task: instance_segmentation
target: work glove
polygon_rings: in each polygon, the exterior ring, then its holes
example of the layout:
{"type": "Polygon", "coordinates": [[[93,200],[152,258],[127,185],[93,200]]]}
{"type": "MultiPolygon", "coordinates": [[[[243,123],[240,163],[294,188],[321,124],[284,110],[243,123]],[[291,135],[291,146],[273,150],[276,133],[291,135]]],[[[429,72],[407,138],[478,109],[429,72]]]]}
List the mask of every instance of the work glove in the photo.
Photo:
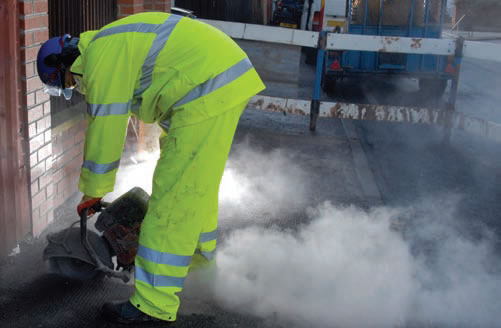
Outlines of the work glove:
{"type": "Polygon", "coordinates": [[[85,209],[89,209],[87,213],[88,217],[92,215],[97,211],[95,210],[99,210],[101,206],[101,197],[97,198],[89,196],[84,195],[77,208],[78,215],[81,216],[85,209]]]}

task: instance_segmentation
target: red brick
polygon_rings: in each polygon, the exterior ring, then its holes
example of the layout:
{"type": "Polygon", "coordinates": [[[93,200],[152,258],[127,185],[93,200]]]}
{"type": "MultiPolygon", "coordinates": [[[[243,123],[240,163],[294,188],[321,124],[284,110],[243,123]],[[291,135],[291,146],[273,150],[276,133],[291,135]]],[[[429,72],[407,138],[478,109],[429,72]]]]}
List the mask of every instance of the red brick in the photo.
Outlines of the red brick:
{"type": "Polygon", "coordinates": [[[133,14],[143,12],[144,10],[143,6],[142,5],[126,6],[123,5],[119,6],[119,15],[123,17],[124,16],[132,15],[133,14]]]}
{"type": "Polygon", "coordinates": [[[33,208],[32,213],[32,221],[34,222],[38,221],[40,217],[40,213],[39,208],[33,208]]]}
{"type": "Polygon", "coordinates": [[[75,136],[75,144],[77,144],[85,140],[86,132],[87,132],[86,129],[82,129],[84,130],[80,130],[75,136]]]}
{"type": "Polygon", "coordinates": [[[52,156],[50,157],[45,161],[46,169],[46,170],[50,170],[53,166],[53,164],[54,160],[52,156]]]}
{"type": "Polygon", "coordinates": [[[28,78],[32,77],[36,75],[35,72],[35,67],[34,62],[30,62],[22,65],[23,67],[24,72],[24,77],[28,78]]]}
{"type": "Polygon", "coordinates": [[[75,156],[73,149],[68,151],[64,152],[62,155],[57,158],[56,165],[56,169],[64,168],[67,164],[71,162],[71,161],[75,156]]]}
{"type": "Polygon", "coordinates": [[[30,166],[31,168],[35,166],[38,162],[38,155],[36,151],[35,153],[31,154],[30,157],[30,166]]]}
{"type": "Polygon", "coordinates": [[[55,183],[59,183],[64,177],[64,170],[62,169],[58,169],[53,175],[53,182],[55,183]]]}
{"type": "Polygon", "coordinates": [[[33,196],[32,197],[32,208],[37,209],[35,208],[39,208],[42,203],[46,200],[46,194],[45,189],[41,189],[40,192],[33,196]]]}
{"type": "Polygon", "coordinates": [[[31,193],[32,195],[36,194],[39,190],[38,184],[38,180],[35,181],[35,182],[31,184],[31,193]]]}
{"type": "Polygon", "coordinates": [[[55,184],[51,183],[46,186],[46,191],[47,197],[52,197],[54,193],[54,185],[55,184]]]}
{"type": "MultiPolygon", "coordinates": [[[[21,27],[25,30],[38,29],[42,27],[42,20],[40,15],[35,15],[33,16],[27,16],[21,17],[21,27]]],[[[46,16],[48,15],[43,15],[46,16]]]]}
{"type": "Polygon", "coordinates": [[[34,122],[35,121],[43,117],[44,113],[42,104],[38,106],[33,108],[29,110],[28,111],[28,123],[34,122]]]}
{"type": "Polygon", "coordinates": [[[43,105],[43,115],[47,115],[50,114],[50,102],[45,102],[43,105]]]}
{"type": "Polygon", "coordinates": [[[171,5],[171,1],[157,0],[156,0],[155,5],[155,10],[157,11],[161,11],[170,12],[171,5]]]}
{"type": "Polygon", "coordinates": [[[47,130],[44,134],[44,139],[46,143],[51,141],[51,135],[52,133],[50,128],[49,130],[47,130]]]}
{"type": "Polygon", "coordinates": [[[30,139],[29,143],[30,149],[30,153],[31,153],[37,150],[44,145],[44,136],[45,135],[41,134],[37,136],[31,139],[30,139]]]}
{"type": "Polygon", "coordinates": [[[56,208],[60,206],[64,203],[65,199],[63,194],[62,193],[60,194],[56,194],[55,198],[54,199],[54,207],[56,208]]]}
{"type": "Polygon", "coordinates": [[[40,207],[40,212],[41,216],[46,216],[47,212],[52,209],[53,209],[53,200],[52,198],[48,198],[43,202],[42,203],[40,207]]]}
{"type": "Polygon", "coordinates": [[[38,178],[45,173],[45,162],[42,162],[40,163],[31,169],[31,180],[32,182],[36,180],[38,178]]]}
{"type": "Polygon", "coordinates": [[[31,93],[26,96],[26,101],[27,107],[31,107],[35,105],[36,104],[35,99],[35,93],[31,93]]]}
{"type": "Polygon", "coordinates": [[[82,164],[82,159],[77,156],[69,163],[68,163],[67,167],[71,169],[72,172],[80,171],[82,164]]]}
{"type": "Polygon", "coordinates": [[[49,29],[45,28],[34,32],[34,41],[33,39],[34,44],[37,44],[45,42],[47,40],[48,40],[49,35],[48,30],[49,29]]]}
{"type": "MultiPolygon", "coordinates": [[[[29,47],[22,49],[21,54],[21,58],[23,62],[27,62],[27,63],[36,61],[39,49],[40,49],[40,46],[31,46],[33,47],[29,47]]],[[[34,70],[33,68],[33,74],[31,75],[34,75],[34,70]]]]}
{"type": "Polygon", "coordinates": [[[21,35],[21,46],[29,46],[33,45],[34,36],[34,32],[22,32],[21,35]]]}
{"type": "Polygon", "coordinates": [[[53,150],[53,155],[58,157],[62,154],[64,149],[62,147],[61,140],[62,139],[54,136],[52,136],[53,150]]]}
{"type": "Polygon", "coordinates": [[[41,0],[39,1],[35,0],[34,4],[33,5],[34,9],[34,13],[47,13],[48,11],[48,1],[46,0],[41,0]]]}
{"type": "Polygon", "coordinates": [[[20,3],[20,11],[21,15],[29,15],[33,13],[33,5],[32,1],[26,1],[20,3]]]}
{"type": "Polygon", "coordinates": [[[52,155],[52,144],[50,143],[46,145],[38,150],[38,160],[41,161],[52,155]]]}
{"type": "Polygon", "coordinates": [[[41,81],[38,76],[26,80],[26,89],[27,93],[37,90],[43,87],[43,85],[41,81]]]}
{"type": "Polygon", "coordinates": [[[59,195],[63,195],[64,197],[65,188],[67,187],[68,183],[67,179],[62,179],[64,180],[59,181],[56,186],[57,194],[59,195]]]}
{"type": "Polygon", "coordinates": [[[41,27],[48,27],[49,20],[49,16],[47,15],[42,15],[41,18],[41,27]]]}
{"type": "Polygon", "coordinates": [[[53,221],[55,217],[54,214],[55,205],[54,203],[54,207],[47,212],[47,223],[49,224],[53,222],[51,221],[53,221]]]}
{"type": "Polygon", "coordinates": [[[46,116],[36,122],[37,124],[37,134],[44,132],[46,130],[51,127],[51,119],[50,115],[48,116],[46,116]]]}
{"type": "Polygon", "coordinates": [[[53,176],[54,175],[49,172],[45,172],[47,173],[43,175],[38,179],[39,181],[39,188],[42,189],[46,187],[48,185],[52,183],[53,176]]]}
{"type": "Polygon", "coordinates": [[[63,152],[65,152],[71,149],[74,145],[74,140],[71,138],[67,138],[65,139],[64,139],[62,144],[63,152]]]}
{"type": "Polygon", "coordinates": [[[154,7],[153,9],[153,4],[150,3],[148,4],[145,3],[144,6],[144,10],[147,11],[153,11],[154,7]]]}
{"type": "Polygon", "coordinates": [[[38,216],[37,217],[33,219],[33,229],[32,233],[34,237],[39,237],[44,231],[47,227],[47,221],[46,216],[42,216],[38,214],[38,216]]]}
{"type": "Polygon", "coordinates": [[[32,138],[37,135],[36,130],[36,123],[33,123],[29,125],[28,130],[28,134],[29,138],[32,138]]]}
{"type": "Polygon", "coordinates": [[[37,104],[40,104],[45,102],[49,100],[50,100],[50,96],[47,94],[42,91],[44,90],[40,90],[36,92],[36,100],[37,104]]]}

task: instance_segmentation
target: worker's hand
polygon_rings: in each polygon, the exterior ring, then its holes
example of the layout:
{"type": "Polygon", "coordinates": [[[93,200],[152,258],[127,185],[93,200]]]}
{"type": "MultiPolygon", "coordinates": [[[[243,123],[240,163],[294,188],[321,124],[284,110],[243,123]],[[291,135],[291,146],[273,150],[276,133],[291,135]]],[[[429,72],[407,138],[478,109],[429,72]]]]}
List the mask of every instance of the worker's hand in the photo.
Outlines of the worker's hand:
{"type": "Polygon", "coordinates": [[[85,195],[84,195],[81,200],[77,208],[78,215],[81,216],[83,212],[85,209],[89,209],[87,215],[90,216],[95,213],[96,209],[96,208],[100,207],[100,202],[102,198],[101,197],[97,198],[85,195]]]}

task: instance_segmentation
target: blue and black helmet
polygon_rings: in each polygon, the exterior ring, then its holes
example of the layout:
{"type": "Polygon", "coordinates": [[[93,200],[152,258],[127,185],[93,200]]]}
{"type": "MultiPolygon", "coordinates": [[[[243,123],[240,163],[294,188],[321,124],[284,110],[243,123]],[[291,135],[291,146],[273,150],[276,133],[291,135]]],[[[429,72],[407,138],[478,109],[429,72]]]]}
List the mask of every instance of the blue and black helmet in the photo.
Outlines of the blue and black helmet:
{"type": "Polygon", "coordinates": [[[59,88],[64,88],[64,75],[67,69],[69,69],[73,63],[80,54],[78,48],[79,38],[73,38],[68,34],[51,38],[44,43],[38,52],[37,61],[37,68],[41,81],[47,86],[59,88]]]}

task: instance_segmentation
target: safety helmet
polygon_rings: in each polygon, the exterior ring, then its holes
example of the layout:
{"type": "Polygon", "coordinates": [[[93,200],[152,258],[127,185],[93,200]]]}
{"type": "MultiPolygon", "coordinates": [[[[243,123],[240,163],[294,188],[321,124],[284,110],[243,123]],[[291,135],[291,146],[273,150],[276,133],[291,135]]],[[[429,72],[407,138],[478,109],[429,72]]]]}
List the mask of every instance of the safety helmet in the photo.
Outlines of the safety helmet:
{"type": "Polygon", "coordinates": [[[73,38],[68,34],[60,36],[51,38],[44,43],[38,52],[37,61],[37,68],[39,76],[45,87],[44,92],[54,96],[64,95],[66,99],[71,98],[71,89],[65,89],[64,82],[65,71],[70,68],[73,63],[80,54],[78,48],[79,38],[73,38]]]}

